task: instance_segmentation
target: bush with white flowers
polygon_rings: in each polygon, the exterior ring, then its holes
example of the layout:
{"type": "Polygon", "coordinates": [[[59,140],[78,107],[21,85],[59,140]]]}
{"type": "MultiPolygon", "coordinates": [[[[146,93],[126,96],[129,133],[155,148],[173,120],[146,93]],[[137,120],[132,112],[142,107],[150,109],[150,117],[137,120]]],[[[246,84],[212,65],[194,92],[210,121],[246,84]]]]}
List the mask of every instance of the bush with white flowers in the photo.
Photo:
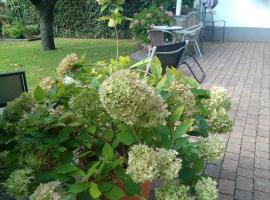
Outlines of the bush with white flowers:
{"type": "Polygon", "coordinates": [[[155,189],[156,200],[217,200],[217,185],[214,180],[200,176],[207,161],[217,161],[223,158],[225,147],[218,134],[230,131],[232,126],[228,113],[230,106],[230,101],[226,94],[224,89],[218,88],[209,91],[200,88],[196,82],[175,69],[168,69],[164,74],[159,62],[153,62],[151,68],[152,74],[146,77],[141,69],[131,66],[129,57],[122,57],[118,61],[112,60],[108,63],[100,62],[95,66],[85,66],[77,55],[72,54],[63,60],[57,70],[60,76],[58,80],[46,79],[36,88],[33,94],[24,94],[13,102],[9,103],[0,118],[0,151],[1,159],[0,178],[4,180],[4,188],[6,192],[17,199],[28,198],[32,200],[85,199],[101,199],[116,200],[129,197],[147,198],[140,191],[145,184],[160,180],[161,186],[155,189]]]}

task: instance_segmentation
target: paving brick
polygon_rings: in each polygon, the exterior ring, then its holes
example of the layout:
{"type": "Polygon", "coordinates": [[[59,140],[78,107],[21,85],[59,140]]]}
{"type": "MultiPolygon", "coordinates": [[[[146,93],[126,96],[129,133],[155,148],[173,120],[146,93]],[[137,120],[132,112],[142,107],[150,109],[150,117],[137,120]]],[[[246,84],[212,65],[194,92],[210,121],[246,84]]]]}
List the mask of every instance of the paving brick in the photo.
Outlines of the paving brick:
{"type": "Polygon", "coordinates": [[[236,184],[236,188],[240,190],[246,191],[253,192],[253,180],[254,179],[245,177],[239,176],[237,178],[236,184]]]}
{"type": "Polygon", "coordinates": [[[239,159],[239,154],[234,153],[230,152],[226,152],[225,155],[225,159],[228,159],[238,161],[239,159]]]}
{"type": "Polygon", "coordinates": [[[238,168],[237,175],[250,178],[253,178],[253,170],[246,169],[242,168],[238,168]]]}
{"type": "Polygon", "coordinates": [[[238,200],[253,200],[253,193],[251,192],[239,190],[236,190],[235,195],[235,199],[238,200]]]}
{"type": "Polygon", "coordinates": [[[255,177],[254,182],[254,189],[258,191],[265,192],[270,192],[270,181],[269,179],[259,178],[255,177]]]}
{"type": "Polygon", "coordinates": [[[269,144],[267,143],[261,142],[257,142],[256,145],[256,151],[269,152],[269,144]]]}
{"type": "Polygon", "coordinates": [[[239,144],[228,144],[227,148],[227,152],[238,153],[240,152],[241,145],[239,144]]]}
{"type": "Polygon", "coordinates": [[[268,170],[259,169],[255,168],[254,172],[254,176],[257,177],[265,178],[266,179],[270,179],[270,171],[268,170]]]}
{"type": "Polygon", "coordinates": [[[251,151],[241,150],[240,155],[241,157],[245,157],[248,158],[253,159],[255,155],[254,156],[254,152],[251,151]]]}
{"type": "Polygon", "coordinates": [[[238,166],[238,161],[228,159],[224,159],[224,161],[222,167],[224,169],[232,171],[236,171],[238,166]]]}
{"type": "Polygon", "coordinates": [[[244,157],[240,157],[239,163],[239,167],[247,169],[253,169],[254,167],[254,159],[244,157]]]}
{"type": "Polygon", "coordinates": [[[268,159],[262,158],[257,158],[259,157],[255,158],[255,167],[261,169],[269,170],[269,164],[270,164],[268,159]]]}
{"type": "Polygon", "coordinates": [[[227,179],[228,180],[235,181],[236,179],[236,172],[235,171],[231,171],[223,169],[222,169],[220,174],[220,178],[227,179]]]}
{"type": "Polygon", "coordinates": [[[235,183],[234,181],[224,179],[220,179],[219,182],[219,191],[224,194],[229,194],[234,195],[235,183]]]}
{"type": "Polygon", "coordinates": [[[269,152],[265,152],[257,151],[255,152],[255,156],[259,158],[263,158],[268,159],[269,157],[269,152]]]}
{"type": "Polygon", "coordinates": [[[209,176],[218,178],[219,176],[221,167],[219,165],[207,164],[205,168],[205,169],[204,173],[209,176]]]}
{"type": "Polygon", "coordinates": [[[270,193],[263,192],[257,191],[255,191],[254,194],[254,200],[269,200],[270,198],[270,193]]]}
{"type": "Polygon", "coordinates": [[[232,195],[228,195],[220,193],[218,196],[218,200],[233,200],[234,198],[234,196],[232,195]]]}

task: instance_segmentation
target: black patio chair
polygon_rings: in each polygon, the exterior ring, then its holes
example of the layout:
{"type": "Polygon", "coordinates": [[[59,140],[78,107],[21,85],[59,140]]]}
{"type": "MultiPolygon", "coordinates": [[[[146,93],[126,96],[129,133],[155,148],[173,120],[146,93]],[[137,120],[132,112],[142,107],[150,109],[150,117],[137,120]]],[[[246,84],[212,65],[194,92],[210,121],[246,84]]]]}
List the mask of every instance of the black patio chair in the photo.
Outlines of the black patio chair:
{"type": "Polygon", "coordinates": [[[205,78],[205,73],[204,71],[195,57],[191,54],[186,51],[185,51],[188,44],[188,41],[183,41],[185,42],[171,44],[162,46],[154,47],[153,48],[146,71],[146,74],[150,73],[150,67],[152,58],[156,55],[160,61],[162,66],[163,72],[164,73],[167,67],[171,67],[178,68],[183,64],[186,65],[189,70],[198,83],[202,83],[205,78]],[[196,75],[194,70],[194,68],[196,64],[198,68],[202,73],[202,77],[200,78],[196,75]],[[190,58],[194,60],[194,62],[193,66],[191,66],[188,61],[186,60],[190,58]]]}
{"type": "Polygon", "coordinates": [[[4,107],[6,106],[8,102],[12,101],[16,98],[20,96],[23,92],[28,92],[27,84],[26,79],[25,72],[23,71],[17,71],[19,72],[5,73],[0,74],[0,107],[4,107]]]}

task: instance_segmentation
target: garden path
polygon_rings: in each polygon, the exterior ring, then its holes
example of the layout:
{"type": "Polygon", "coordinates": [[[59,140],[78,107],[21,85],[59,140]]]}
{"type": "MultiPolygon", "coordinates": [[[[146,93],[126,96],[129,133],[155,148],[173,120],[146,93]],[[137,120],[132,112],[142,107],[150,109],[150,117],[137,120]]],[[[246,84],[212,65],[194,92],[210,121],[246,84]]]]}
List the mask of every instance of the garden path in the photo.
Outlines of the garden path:
{"type": "Polygon", "coordinates": [[[223,137],[226,144],[226,151],[225,156],[222,162],[214,163],[207,163],[205,170],[205,174],[212,176],[219,182],[219,200],[229,200],[233,199],[242,200],[270,200],[270,174],[269,149],[270,127],[270,43],[234,42],[227,42],[225,43],[206,43],[204,50],[204,57],[199,60],[206,72],[206,78],[201,87],[208,89],[214,86],[223,86],[227,89],[232,101],[232,109],[230,113],[231,118],[234,122],[234,128],[230,135],[224,135],[223,137]]]}

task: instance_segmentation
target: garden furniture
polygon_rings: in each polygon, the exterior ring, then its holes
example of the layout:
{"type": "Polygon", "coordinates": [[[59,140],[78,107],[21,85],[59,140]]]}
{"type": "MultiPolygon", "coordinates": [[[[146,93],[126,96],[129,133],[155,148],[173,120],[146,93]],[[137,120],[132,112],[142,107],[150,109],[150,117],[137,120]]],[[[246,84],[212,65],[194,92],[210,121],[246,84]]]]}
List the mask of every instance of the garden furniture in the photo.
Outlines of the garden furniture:
{"type": "Polygon", "coordinates": [[[173,36],[172,32],[164,30],[149,30],[148,32],[150,39],[152,47],[153,46],[161,46],[166,44],[164,43],[168,43],[169,41],[173,42],[174,40],[174,34],[173,36]]]}
{"type": "Polygon", "coordinates": [[[202,58],[203,56],[199,46],[198,42],[197,42],[200,38],[201,31],[203,26],[201,25],[203,24],[198,24],[193,26],[192,26],[178,32],[176,32],[180,35],[178,37],[182,42],[188,40],[192,45],[197,55],[198,55],[202,58]]]}
{"type": "MultiPolygon", "coordinates": [[[[153,30],[147,31],[151,33],[152,32],[157,31],[169,34],[171,34],[172,38],[172,42],[176,42],[177,35],[177,31],[179,31],[185,28],[181,26],[172,26],[163,25],[159,26],[152,26],[151,29],[153,30]]],[[[151,40],[152,40],[151,35],[149,35],[151,40]]],[[[157,45],[155,46],[159,46],[161,45],[157,45]]]]}
{"type": "Polygon", "coordinates": [[[225,39],[225,35],[226,21],[224,20],[216,20],[215,21],[214,16],[212,11],[205,11],[203,14],[203,34],[205,39],[206,32],[209,31],[210,31],[210,40],[213,41],[214,41],[215,36],[215,32],[217,31],[221,31],[222,35],[222,39],[223,43],[225,39]]]}
{"type": "Polygon", "coordinates": [[[191,54],[186,51],[187,45],[188,45],[188,41],[184,41],[184,42],[154,47],[152,48],[150,53],[149,54],[149,61],[145,74],[146,75],[150,73],[151,63],[152,60],[154,56],[157,56],[160,61],[162,66],[163,72],[164,73],[166,68],[169,67],[179,68],[182,64],[186,65],[189,70],[198,83],[202,83],[205,78],[205,73],[204,71],[195,57],[191,54]],[[201,78],[195,73],[194,68],[196,65],[197,67],[202,74],[201,78]],[[193,66],[186,60],[190,58],[193,59],[193,66]]]}
{"type": "Polygon", "coordinates": [[[3,107],[4,107],[8,104],[7,103],[12,101],[16,98],[20,96],[23,92],[28,92],[27,84],[26,79],[25,72],[23,71],[19,71],[17,72],[5,73],[1,73],[0,76],[0,108],[3,107]]]}

